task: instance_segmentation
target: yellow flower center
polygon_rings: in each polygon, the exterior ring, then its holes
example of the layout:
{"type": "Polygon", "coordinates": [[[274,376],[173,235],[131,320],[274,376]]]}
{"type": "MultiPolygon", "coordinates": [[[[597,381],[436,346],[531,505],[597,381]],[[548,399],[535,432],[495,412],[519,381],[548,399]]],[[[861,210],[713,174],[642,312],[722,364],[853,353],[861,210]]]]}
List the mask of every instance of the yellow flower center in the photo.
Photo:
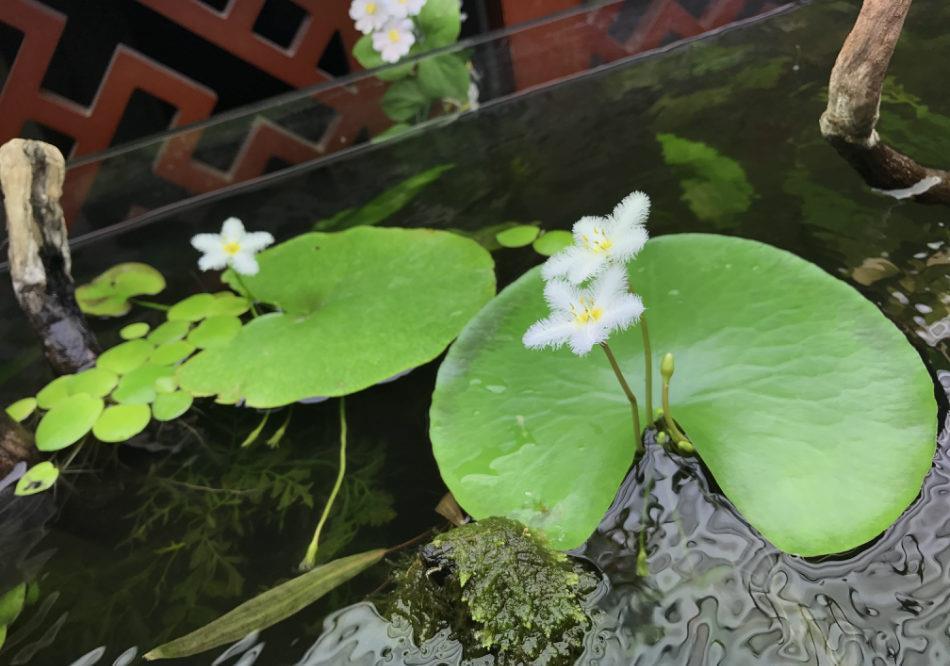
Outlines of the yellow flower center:
{"type": "Polygon", "coordinates": [[[606,252],[613,247],[613,242],[607,236],[603,229],[595,228],[590,235],[582,235],[582,241],[585,248],[599,254],[606,252]]]}
{"type": "Polygon", "coordinates": [[[365,10],[366,14],[371,16],[376,14],[378,8],[376,3],[371,3],[365,4],[365,10]]]}
{"type": "Polygon", "coordinates": [[[229,255],[234,255],[238,253],[241,249],[240,244],[234,241],[231,241],[224,244],[223,248],[225,252],[229,255]]]}
{"type": "Polygon", "coordinates": [[[585,324],[598,321],[603,315],[603,309],[595,304],[593,301],[586,298],[580,298],[581,309],[572,305],[572,312],[575,318],[575,322],[581,324],[585,324]]]}
{"type": "Polygon", "coordinates": [[[393,43],[399,43],[401,40],[401,35],[399,31],[395,29],[390,29],[388,32],[388,36],[389,40],[393,43]]]}

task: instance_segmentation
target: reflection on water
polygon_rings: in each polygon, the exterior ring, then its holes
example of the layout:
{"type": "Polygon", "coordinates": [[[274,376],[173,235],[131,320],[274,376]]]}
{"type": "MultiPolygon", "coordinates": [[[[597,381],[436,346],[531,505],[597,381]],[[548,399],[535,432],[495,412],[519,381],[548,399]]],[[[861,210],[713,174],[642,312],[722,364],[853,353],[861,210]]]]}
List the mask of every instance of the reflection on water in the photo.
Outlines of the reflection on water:
{"type": "MultiPolygon", "coordinates": [[[[285,238],[439,164],[455,164],[385,224],[476,230],[508,220],[541,220],[547,229],[562,228],[637,187],[654,199],[653,232],[716,231],[753,238],[790,250],[856,286],[904,331],[950,390],[950,212],[872,193],[817,133],[828,71],[857,10],[852,2],[821,2],[762,24],[483,110],[419,137],[383,146],[223,200],[216,200],[75,253],[75,272],[82,280],[101,272],[104,258],[153,262],[170,278],[170,299],[207,283],[182,252],[190,235],[238,212],[249,223],[285,238]]],[[[333,405],[297,406],[288,434],[270,461],[233,452],[261,417],[241,410],[214,410],[193,425],[211,444],[189,443],[176,453],[104,448],[103,459],[65,480],[77,490],[50,523],[56,503],[44,496],[6,501],[11,489],[0,491],[0,586],[37,579],[41,596],[13,627],[2,659],[21,664],[124,663],[183,627],[191,628],[290,576],[310,536],[316,512],[299,500],[281,516],[279,491],[258,489],[259,465],[284,466],[292,495],[320,505],[332,480],[336,438],[333,405]],[[175,484],[227,487],[238,494],[210,497],[191,487],[195,499],[175,506],[163,477],[175,484]],[[167,520],[141,532],[143,505],[167,510],[167,520]]],[[[695,465],[650,448],[583,552],[603,569],[612,582],[582,664],[847,664],[950,664],[950,463],[946,430],[920,499],[881,539],[856,554],[812,562],[779,554],[746,526],[695,465]]],[[[364,476],[365,487],[392,498],[390,520],[356,524],[336,541],[340,554],[405,541],[436,522],[432,511],[443,492],[427,443],[425,414],[435,372],[431,364],[397,381],[348,398],[352,439],[366,450],[365,464],[385,450],[385,461],[364,476]]],[[[461,664],[460,647],[445,634],[414,647],[407,626],[388,624],[363,600],[385,580],[385,567],[379,567],[313,607],[231,649],[179,663],[278,664],[461,664]]],[[[934,86],[930,66],[950,56],[950,5],[936,0],[917,0],[891,68],[879,128],[889,141],[926,164],[950,160],[950,95],[934,86]]],[[[6,403],[44,384],[44,374],[22,360],[35,352],[7,290],[0,302],[0,397],[6,403]]],[[[496,252],[502,285],[539,260],[529,249],[496,252]]],[[[106,344],[116,334],[103,326],[106,344]]]]}

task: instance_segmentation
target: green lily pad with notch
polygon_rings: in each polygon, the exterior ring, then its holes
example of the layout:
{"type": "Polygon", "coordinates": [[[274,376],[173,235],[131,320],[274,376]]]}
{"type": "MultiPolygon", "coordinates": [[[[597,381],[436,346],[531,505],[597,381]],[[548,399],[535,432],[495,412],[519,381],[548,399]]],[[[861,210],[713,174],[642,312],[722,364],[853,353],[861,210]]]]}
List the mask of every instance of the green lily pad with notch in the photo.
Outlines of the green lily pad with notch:
{"type": "Polygon", "coordinates": [[[152,405],[152,415],[158,421],[170,421],[175,419],[187,412],[193,403],[193,399],[191,395],[181,390],[168,393],[164,393],[157,396],[152,405]]]}
{"type": "Polygon", "coordinates": [[[7,414],[14,420],[18,422],[22,422],[34,413],[38,405],[36,398],[28,397],[19,400],[13,403],[6,408],[7,414]]]}
{"type": "Polygon", "coordinates": [[[147,340],[157,346],[185,338],[188,334],[192,325],[190,321],[178,320],[174,321],[167,321],[160,325],[149,333],[147,340]]]}
{"type": "Polygon", "coordinates": [[[160,380],[172,378],[175,372],[174,368],[166,365],[160,365],[146,364],[130,372],[122,377],[112,395],[113,400],[121,404],[148,404],[156,399],[157,391],[157,384],[160,380]]]}
{"type": "Polygon", "coordinates": [[[144,364],[156,348],[153,344],[144,339],[133,339],[115,346],[100,355],[97,361],[97,366],[120,375],[125,374],[144,364]]]}
{"type": "Polygon", "coordinates": [[[49,461],[43,461],[30,468],[18,481],[15,490],[15,494],[19,496],[26,496],[43,492],[54,485],[59,476],[59,469],[49,461]]]}
{"type": "Polygon", "coordinates": [[[202,321],[188,336],[187,341],[197,348],[206,349],[224,346],[230,342],[238,333],[242,326],[242,321],[236,316],[213,316],[202,321]]]}
{"type": "MultiPolygon", "coordinates": [[[[630,275],[647,308],[652,344],[657,360],[668,351],[675,355],[676,370],[671,389],[672,411],[725,494],[752,525],[781,550],[807,556],[843,552],[868,542],[892,524],[916,497],[934,456],[937,414],[933,382],[918,353],[876,307],[848,285],[794,255],[757,242],[713,235],[687,234],[652,239],[631,266],[630,275]]],[[[546,531],[555,547],[567,549],[582,543],[597,526],[634,458],[634,444],[628,405],[600,349],[579,358],[566,349],[535,351],[521,345],[525,329],[547,314],[539,269],[533,269],[509,286],[466,327],[440,367],[431,410],[431,440],[444,481],[462,506],[476,518],[504,514],[546,531]]],[[[642,399],[644,367],[640,331],[630,329],[609,341],[630,383],[642,399]]],[[[658,367],[654,395],[661,394],[658,367]]]]}
{"type": "Polygon", "coordinates": [[[35,434],[36,448],[44,452],[51,452],[63,449],[77,442],[89,432],[102,412],[104,405],[102,399],[85,394],[77,394],[59,401],[41,419],[35,434]]]}
{"type": "Polygon", "coordinates": [[[127,314],[131,308],[130,299],[141,295],[153,296],[163,291],[166,285],[164,277],[155,268],[143,263],[130,262],[117,265],[104,272],[89,283],[77,287],[75,295],[81,310],[88,314],[100,316],[117,317],[127,314]]]}
{"type": "Polygon", "coordinates": [[[145,322],[135,322],[120,329],[119,334],[122,339],[127,340],[141,338],[147,335],[150,329],[150,325],[145,322]]]}
{"type": "Polygon", "coordinates": [[[506,248],[520,248],[532,244],[538,237],[540,230],[536,225],[517,225],[504,230],[497,233],[495,237],[499,245],[506,248]]]}
{"type": "Polygon", "coordinates": [[[93,435],[102,442],[115,443],[126,441],[142,432],[147,426],[151,419],[151,410],[149,406],[144,404],[123,404],[109,406],[102,413],[93,427],[93,435]]]}
{"type": "Polygon", "coordinates": [[[96,397],[104,397],[111,392],[118,382],[118,375],[110,370],[99,367],[93,367],[73,375],[68,385],[69,395],[84,393],[96,397]]]}
{"type": "Polygon", "coordinates": [[[494,292],[494,269],[490,255],[474,241],[446,232],[421,229],[358,227],[337,233],[309,233],[259,253],[260,273],[243,278],[257,299],[274,305],[282,311],[265,314],[245,324],[228,345],[200,352],[180,367],[178,377],[181,388],[196,397],[215,395],[219,401],[232,403],[244,398],[250,407],[276,407],[314,396],[340,396],[360,390],[436,358],[494,292]]]}
{"type": "Polygon", "coordinates": [[[48,410],[64,399],[70,396],[70,385],[73,379],[73,375],[64,375],[55,378],[37,393],[36,398],[38,406],[42,409],[48,410]]]}
{"type": "Polygon", "coordinates": [[[185,340],[178,340],[163,344],[156,348],[149,358],[149,362],[156,365],[172,365],[177,363],[191,355],[195,348],[193,344],[185,340]]]}
{"type": "Polygon", "coordinates": [[[533,241],[533,249],[543,256],[550,256],[560,251],[573,243],[573,237],[570,232],[563,230],[555,230],[546,232],[533,241]]]}

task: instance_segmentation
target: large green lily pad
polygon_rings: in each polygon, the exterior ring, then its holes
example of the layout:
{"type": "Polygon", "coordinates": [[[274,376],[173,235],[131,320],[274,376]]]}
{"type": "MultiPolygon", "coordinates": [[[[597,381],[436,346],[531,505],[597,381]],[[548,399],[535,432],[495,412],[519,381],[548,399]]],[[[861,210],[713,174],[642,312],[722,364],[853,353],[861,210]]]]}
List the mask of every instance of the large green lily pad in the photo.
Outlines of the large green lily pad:
{"type": "Polygon", "coordinates": [[[195,396],[215,395],[225,403],[244,399],[251,407],[275,407],[313,396],[338,396],[358,391],[439,356],[465,324],[494,294],[494,270],[490,255],[474,241],[450,233],[423,229],[357,227],[340,233],[309,233],[258,254],[261,271],[255,276],[244,276],[244,282],[256,298],[282,310],[260,316],[245,324],[230,343],[198,353],[178,370],[180,387],[195,396]]]}
{"type": "MultiPolygon", "coordinates": [[[[719,485],[745,518],[776,546],[790,553],[811,556],[845,551],[869,541],[886,529],[915,498],[934,455],[937,413],[932,380],[916,351],[878,309],[852,288],[796,256],[757,242],[711,235],[689,234],[652,239],[630,269],[631,280],[646,304],[655,354],[675,353],[677,370],[671,391],[674,414],[719,485]]],[[[539,271],[534,268],[505,290],[466,327],[440,369],[431,411],[431,436],[442,476],[460,504],[476,518],[504,514],[545,530],[558,548],[571,548],[583,542],[597,525],[633,459],[634,445],[627,403],[600,350],[580,359],[567,351],[529,351],[520,341],[529,325],[546,314],[539,271]]],[[[625,372],[643,400],[641,333],[630,330],[610,340],[625,372]]]]}

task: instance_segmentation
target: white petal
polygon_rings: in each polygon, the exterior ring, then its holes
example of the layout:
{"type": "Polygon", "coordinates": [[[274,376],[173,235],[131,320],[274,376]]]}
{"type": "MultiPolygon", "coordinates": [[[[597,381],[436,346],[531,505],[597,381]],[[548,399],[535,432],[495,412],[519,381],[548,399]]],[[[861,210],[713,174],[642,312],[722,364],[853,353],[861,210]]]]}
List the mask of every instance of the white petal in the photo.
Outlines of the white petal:
{"type": "Polygon", "coordinates": [[[644,193],[639,191],[635,191],[623,199],[615,208],[612,214],[612,218],[620,225],[628,228],[637,225],[637,226],[645,224],[650,212],[650,197],[644,193]]]}
{"type": "Polygon", "coordinates": [[[642,250],[649,238],[649,234],[644,226],[635,226],[627,230],[616,232],[613,238],[614,244],[608,253],[613,261],[622,263],[626,263],[642,250]]]}
{"type": "Polygon", "coordinates": [[[259,270],[259,265],[251,252],[241,251],[231,257],[231,267],[238,273],[244,275],[253,275],[257,274],[259,270]]]}
{"type": "Polygon", "coordinates": [[[590,352],[594,345],[598,344],[606,340],[608,336],[608,330],[601,324],[592,322],[581,326],[576,326],[569,342],[572,352],[579,356],[583,356],[590,352]]]}
{"type": "Polygon", "coordinates": [[[571,319],[560,316],[552,316],[537,322],[530,327],[523,336],[523,343],[527,348],[540,349],[547,347],[558,348],[570,340],[574,327],[571,319]]]}
{"type": "Polygon", "coordinates": [[[230,217],[224,221],[222,228],[221,236],[224,242],[241,242],[245,234],[245,230],[242,221],[235,217],[230,217]]]}
{"type": "Polygon", "coordinates": [[[545,280],[549,280],[555,277],[566,276],[571,269],[577,259],[580,248],[572,245],[560,251],[549,257],[542,267],[542,276],[545,280]]]}
{"type": "Polygon", "coordinates": [[[626,268],[618,265],[610,265],[599,275],[590,288],[595,303],[605,310],[611,309],[614,303],[620,300],[628,291],[628,285],[626,268]]]}
{"type": "Polygon", "coordinates": [[[578,300],[580,295],[577,289],[565,281],[559,279],[555,279],[550,281],[545,285],[544,292],[545,299],[552,310],[558,311],[566,313],[570,313],[572,307],[578,300]]]}
{"type": "Polygon", "coordinates": [[[219,249],[223,246],[223,240],[219,234],[203,233],[192,236],[191,244],[194,248],[204,253],[212,252],[219,249]]]}
{"type": "Polygon", "coordinates": [[[578,248],[577,258],[572,265],[567,275],[568,278],[572,283],[579,284],[596,275],[606,268],[609,263],[609,256],[605,253],[598,253],[578,248]]]}
{"type": "Polygon", "coordinates": [[[229,256],[219,247],[207,252],[199,259],[198,264],[201,271],[213,270],[222,270],[228,265],[229,256]]]}
{"type": "Polygon", "coordinates": [[[572,231],[575,241],[579,245],[583,245],[585,236],[589,237],[593,234],[595,229],[599,229],[603,230],[608,227],[610,220],[606,218],[597,216],[584,216],[574,224],[572,231]]]}
{"type": "Polygon", "coordinates": [[[274,237],[268,232],[252,232],[246,234],[242,243],[242,249],[252,253],[259,252],[274,242],[274,237]]]}
{"type": "Polygon", "coordinates": [[[614,330],[623,330],[638,322],[640,317],[644,311],[644,307],[641,298],[637,295],[628,293],[618,300],[612,303],[610,309],[605,309],[604,314],[599,322],[610,332],[614,330]]]}

